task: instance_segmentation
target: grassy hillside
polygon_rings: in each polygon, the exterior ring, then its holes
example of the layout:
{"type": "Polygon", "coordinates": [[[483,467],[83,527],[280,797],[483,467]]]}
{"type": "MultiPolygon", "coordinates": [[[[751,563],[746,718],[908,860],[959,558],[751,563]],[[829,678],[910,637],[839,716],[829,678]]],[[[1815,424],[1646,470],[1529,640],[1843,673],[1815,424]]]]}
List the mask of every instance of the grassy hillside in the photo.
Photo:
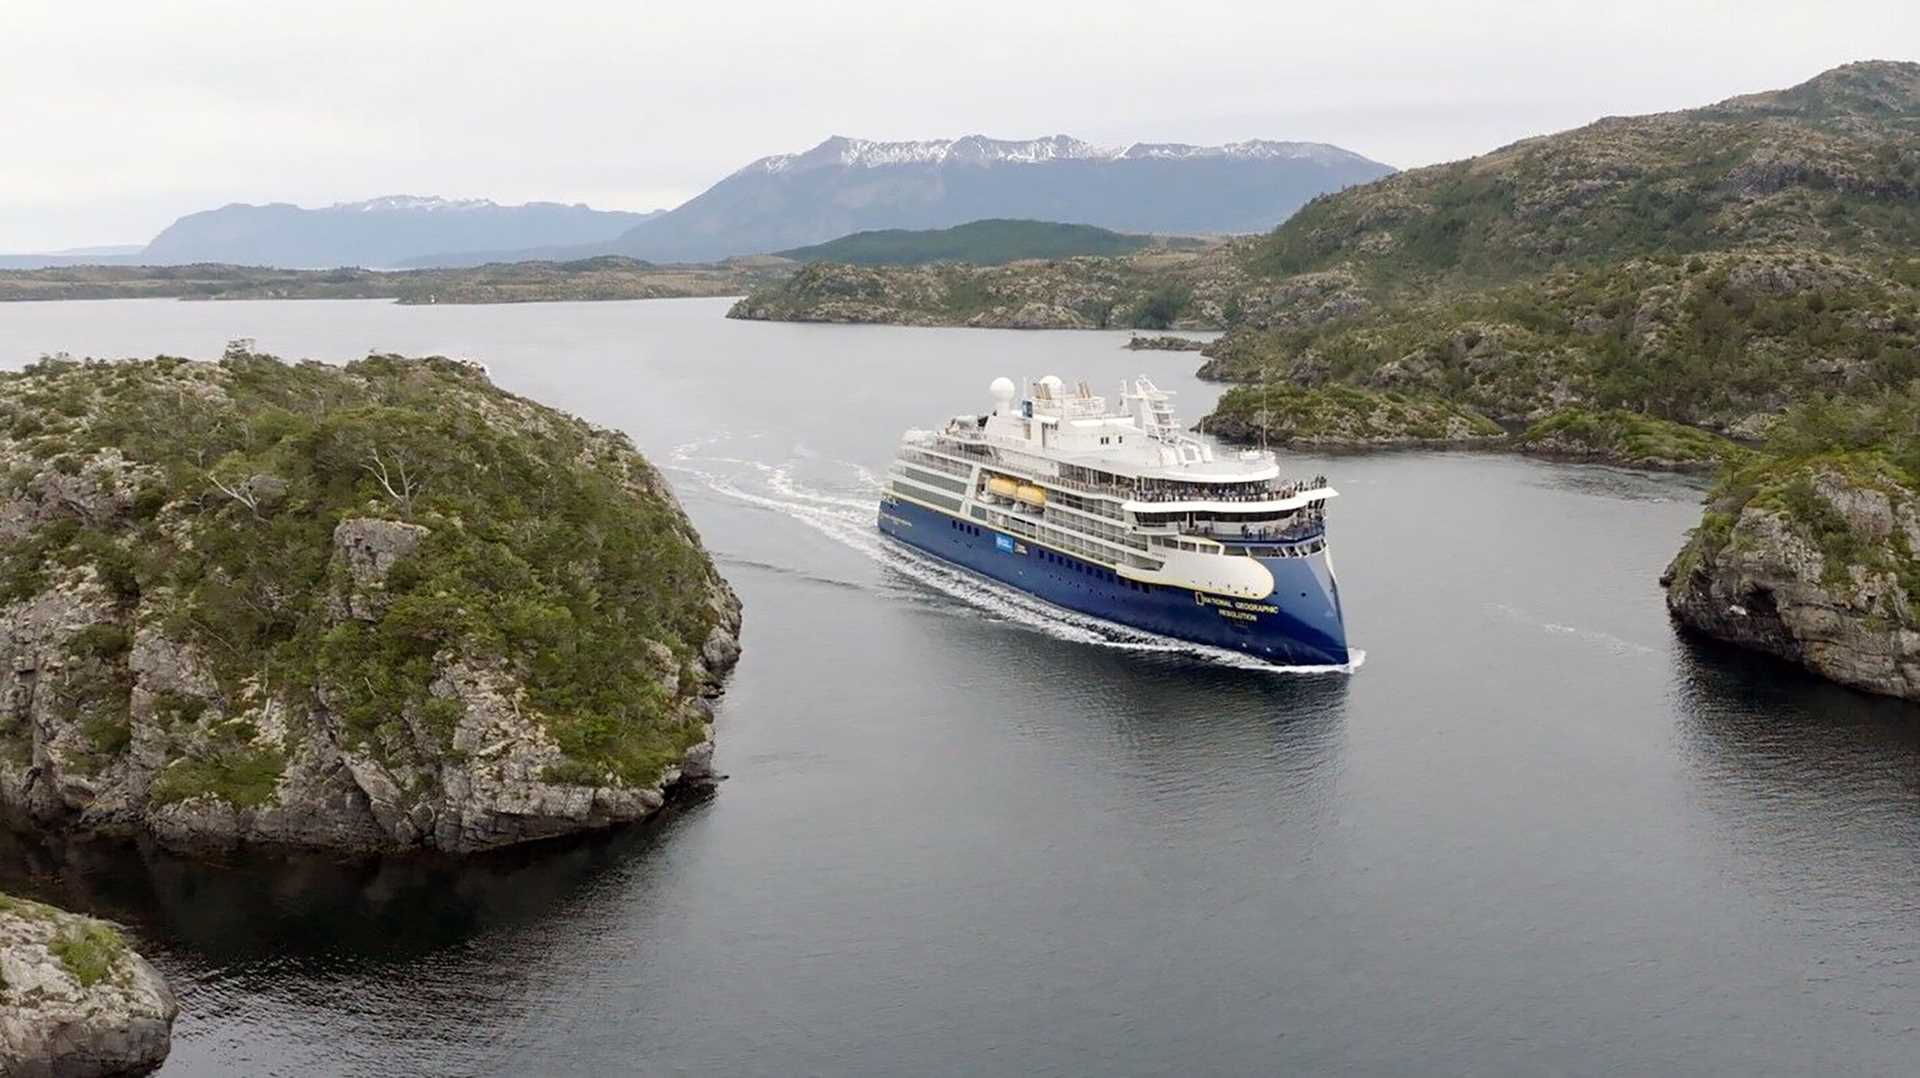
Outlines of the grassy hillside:
{"type": "Polygon", "coordinates": [[[1920,246],[1920,63],[1847,64],[1793,89],[1738,98],[1705,108],[1648,116],[1605,119],[1575,130],[1522,141],[1473,159],[1406,172],[1314,200],[1269,236],[1253,256],[1255,268],[1277,276],[1345,265],[1382,284],[1448,279],[1479,283],[1520,278],[1558,266],[1745,246],[1808,245],[1835,252],[1888,254],[1920,246]]]}
{"type": "Polygon", "coordinates": [[[1233,331],[1208,350],[1210,376],[1249,381],[1277,377],[1309,387],[1334,382],[1443,397],[1504,420],[1537,420],[1563,408],[1617,409],[1739,434],[1758,434],[1770,418],[1811,393],[1873,394],[1920,374],[1920,64],[1875,62],[1843,66],[1788,90],[1736,98],[1706,108],[1642,117],[1605,119],[1580,129],[1523,141],[1471,160],[1414,170],[1318,199],[1240,255],[1249,280],[1233,331]]]}
{"type": "Polygon", "coordinates": [[[1284,384],[1257,387],[1235,387],[1223,395],[1215,411],[1202,425],[1202,430],[1231,441],[1342,448],[1361,448],[1445,443],[1497,442],[1505,432],[1486,418],[1451,403],[1434,398],[1336,385],[1310,389],[1284,384]]]}
{"type": "Polygon", "coordinates": [[[1234,302],[1244,279],[1234,271],[1213,276],[1205,270],[1222,264],[1208,253],[1155,249],[1120,258],[1078,257],[992,266],[951,262],[909,266],[859,266],[828,262],[811,262],[780,283],[757,290],[732,307],[728,317],[756,320],[968,326],[1034,329],[1102,328],[1205,329],[1223,325],[1222,306],[1234,302]]]}
{"type": "Polygon", "coordinates": [[[1124,234],[1093,226],[1032,220],[987,219],[943,229],[925,230],[892,229],[857,232],[830,242],[778,252],[783,257],[805,262],[823,261],[859,265],[907,265],[948,261],[992,266],[1027,259],[1054,259],[1086,255],[1115,256],[1142,250],[1154,243],[1152,237],[1124,234]]]}
{"type": "Polygon", "coordinates": [[[1204,374],[1247,382],[1270,376],[1309,386],[1335,382],[1446,396],[1502,420],[1531,420],[1568,405],[1625,410],[1738,433],[1809,394],[1898,386],[1920,375],[1920,290],[1920,262],[1874,262],[1800,247],[1637,258],[1602,266],[1561,270],[1532,280],[1479,289],[1400,290],[1366,303],[1358,312],[1316,323],[1235,332],[1211,346],[1204,374]]]}

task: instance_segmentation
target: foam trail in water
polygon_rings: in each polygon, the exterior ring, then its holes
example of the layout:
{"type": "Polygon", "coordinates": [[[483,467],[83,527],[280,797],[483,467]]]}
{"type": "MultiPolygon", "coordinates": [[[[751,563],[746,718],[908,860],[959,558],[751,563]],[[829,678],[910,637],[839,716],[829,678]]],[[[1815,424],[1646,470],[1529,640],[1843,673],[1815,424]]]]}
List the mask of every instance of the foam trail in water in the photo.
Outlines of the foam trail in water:
{"type": "MultiPolygon", "coordinates": [[[[673,447],[670,467],[694,477],[713,493],[789,517],[890,569],[996,619],[1017,624],[1065,640],[1132,651],[1189,655],[1234,668],[1283,673],[1351,673],[1365,662],[1365,651],[1352,649],[1350,662],[1341,666],[1288,666],[1273,664],[1239,652],[1167,638],[1054,606],[1029,594],[955,566],[884,536],[875,525],[877,505],[872,496],[858,497],[806,487],[793,477],[791,463],[777,466],[747,458],[701,455],[699,451],[727,439],[724,434],[673,447]],[[765,485],[766,493],[746,488],[738,475],[711,470],[714,464],[748,470],[765,485]]],[[[852,469],[860,487],[877,494],[884,484],[869,469],[847,462],[838,462],[852,469]]]]}
{"type": "Polygon", "coordinates": [[[1553,634],[1573,637],[1588,643],[1597,644],[1617,653],[1625,654],[1658,655],[1658,649],[1599,630],[1587,629],[1543,620],[1507,604],[1488,603],[1487,608],[1498,612],[1510,620],[1535,627],[1553,634]]]}

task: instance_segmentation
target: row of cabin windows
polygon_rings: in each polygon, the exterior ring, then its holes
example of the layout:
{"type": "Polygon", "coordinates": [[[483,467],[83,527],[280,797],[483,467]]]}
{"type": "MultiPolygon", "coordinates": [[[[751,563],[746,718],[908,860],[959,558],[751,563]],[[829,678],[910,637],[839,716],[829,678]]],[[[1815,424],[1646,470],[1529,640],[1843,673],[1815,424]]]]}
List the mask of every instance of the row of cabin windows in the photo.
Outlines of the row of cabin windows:
{"type": "Polygon", "coordinates": [[[973,536],[977,536],[981,534],[981,530],[976,526],[957,520],[949,520],[950,529],[961,531],[973,536]]]}
{"type": "Polygon", "coordinates": [[[1154,585],[1145,584],[1121,577],[1112,571],[1042,549],[1038,556],[1044,561],[1061,565],[1072,571],[1102,579],[1109,583],[1119,584],[1143,593],[1153,591],[1154,585]]]}
{"type": "Polygon", "coordinates": [[[1103,568],[1057,554],[1044,549],[1039,552],[1042,560],[1063,565],[1071,571],[1104,579],[1110,582],[1117,582],[1119,578],[1112,572],[1103,568]]]}

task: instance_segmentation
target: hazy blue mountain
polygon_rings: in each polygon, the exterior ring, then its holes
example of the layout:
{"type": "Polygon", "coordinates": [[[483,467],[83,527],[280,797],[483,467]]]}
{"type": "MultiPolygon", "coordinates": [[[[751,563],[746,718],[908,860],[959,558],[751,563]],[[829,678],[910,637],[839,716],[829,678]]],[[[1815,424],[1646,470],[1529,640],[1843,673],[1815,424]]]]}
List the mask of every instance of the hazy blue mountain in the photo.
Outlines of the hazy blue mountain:
{"type": "Polygon", "coordinates": [[[144,264],[173,264],[209,262],[294,268],[458,264],[460,252],[594,244],[612,239],[651,215],[545,202],[506,207],[487,200],[452,200],[401,195],[309,209],[283,203],[261,205],[235,204],[187,215],[160,233],[136,258],[144,264]]]}
{"type": "Polygon", "coordinates": [[[985,218],[1018,218],[1092,225],[1130,233],[1188,234],[1261,232],[1271,229],[1316,195],[1379,178],[1394,171],[1385,165],[1329,144],[1255,141],[1211,147],[1145,143],[1109,150],[1061,135],[1029,141],[994,140],[982,136],[918,142],[875,142],[834,136],[805,153],[776,155],[753,162],[676,209],[636,225],[604,249],[654,261],[700,261],[800,247],[867,230],[943,228],[985,218]]]}

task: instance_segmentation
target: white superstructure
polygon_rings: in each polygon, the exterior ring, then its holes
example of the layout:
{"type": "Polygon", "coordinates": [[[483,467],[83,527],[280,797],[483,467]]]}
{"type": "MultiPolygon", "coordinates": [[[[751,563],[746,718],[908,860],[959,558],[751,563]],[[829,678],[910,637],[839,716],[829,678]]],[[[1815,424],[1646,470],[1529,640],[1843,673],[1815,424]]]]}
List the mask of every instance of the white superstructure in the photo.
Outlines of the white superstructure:
{"type": "Polygon", "coordinates": [[[1020,387],[1002,377],[989,387],[994,405],[988,414],[957,416],[940,429],[907,431],[887,480],[888,495],[1094,563],[1122,580],[1246,599],[1264,599],[1275,589],[1270,559],[1313,558],[1327,576],[1324,506],[1336,494],[1322,479],[1284,479],[1274,454],[1263,450],[1224,451],[1182,430],[1171,408],[1170,395],[1143,375],[1123,384],[1114,405],[1083,381],[1071,386],[1051,374],[1020,387]]]}

